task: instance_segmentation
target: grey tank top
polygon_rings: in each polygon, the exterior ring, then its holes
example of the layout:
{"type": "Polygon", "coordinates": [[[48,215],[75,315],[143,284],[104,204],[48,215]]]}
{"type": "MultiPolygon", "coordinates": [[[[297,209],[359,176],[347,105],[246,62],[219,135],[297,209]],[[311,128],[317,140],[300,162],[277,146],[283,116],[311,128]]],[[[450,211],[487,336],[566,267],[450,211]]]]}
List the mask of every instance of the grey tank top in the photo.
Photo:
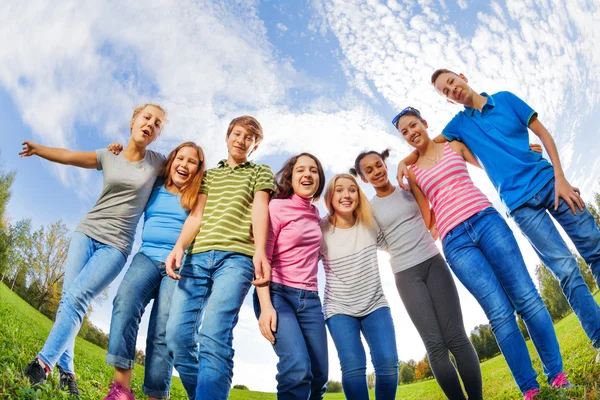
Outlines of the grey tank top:
{"type": "Polygon", "coordinates": [[[102,243],[113,247],[119,250],[127,257],[131,251],[138,222],[153,188],[154,183],[161,170],[165,160],[161,154],[147,149],[143,160],[136,162],[131,162],[124,158],[122,154],[115,155],[105,149],[96,150],[98,169],[103,171],[103,188],[99,198],[94,206],[79,224],[76,230],[102,243]]]}
{"type": "Polygon", "coordinates": [[[394,274],[417,265],[426,260],[438,254],[439,250],[426,227],[417,203],[411,192],[395,187],[393,193],[386,197],[373,196],[371,203],[375,211],[375,217],[389,247],[390,263],[394,274]]]}

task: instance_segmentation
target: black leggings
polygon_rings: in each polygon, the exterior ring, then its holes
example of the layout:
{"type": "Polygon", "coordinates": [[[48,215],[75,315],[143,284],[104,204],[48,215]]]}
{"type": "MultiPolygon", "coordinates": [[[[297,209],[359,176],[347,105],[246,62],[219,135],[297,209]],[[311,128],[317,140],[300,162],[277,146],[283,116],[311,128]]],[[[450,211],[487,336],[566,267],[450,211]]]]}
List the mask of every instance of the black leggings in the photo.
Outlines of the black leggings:
{"type": "Polygon", "coordinates": [[[443,257],[439,254],[413,267],[395,274],[395,280],[398,292],[412,321],[424,342],[433,374],[444,393],[451,400],[464,400],[465,398],[456,370],[450,359],[449,352],[453,354],[469,400],[482,399],[482,380],[478,357],[465,331],[458,294],[450,271],[443,257]]]}

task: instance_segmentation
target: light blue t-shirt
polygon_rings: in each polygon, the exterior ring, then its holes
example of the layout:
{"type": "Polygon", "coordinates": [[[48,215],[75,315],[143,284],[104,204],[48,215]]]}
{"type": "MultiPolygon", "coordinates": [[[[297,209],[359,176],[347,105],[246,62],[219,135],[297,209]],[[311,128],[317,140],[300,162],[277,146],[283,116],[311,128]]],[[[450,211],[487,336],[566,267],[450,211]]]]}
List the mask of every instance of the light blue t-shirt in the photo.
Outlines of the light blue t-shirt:
{"type": "Polygon", "coordinates": [[[505,91],[491,95],[480,93],[488,99],[481,112],[479,110],[466,107],[447,124],[442,133],[448,141],[459,140],[465,144],[479,160],[507,208],[512,211],[533,197],[554,177],[554,171],[552,165],[538,153],[530,150],[528,126],[532,117],[537,114],[528,104],[512,93],[505,91]]]}
{"type": "Polygon", "coordinates": [[[163,262],[172,250],[178,239],[185,221],[189,212],[182,207],[180,201],[180,196],[169,192],[163,184],[154,188],[144,211],[144,224],[142,232],[142,245],[139,251],[143,253],[154,261],[163,262]]]}

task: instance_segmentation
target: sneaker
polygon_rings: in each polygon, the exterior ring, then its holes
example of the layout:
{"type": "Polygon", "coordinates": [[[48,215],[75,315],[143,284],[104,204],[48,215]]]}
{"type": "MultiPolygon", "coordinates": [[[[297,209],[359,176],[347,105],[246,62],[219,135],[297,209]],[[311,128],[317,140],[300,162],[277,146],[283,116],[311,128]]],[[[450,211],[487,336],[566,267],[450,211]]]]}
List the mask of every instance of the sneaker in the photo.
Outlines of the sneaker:
{"type": "Polygon", "coordinates": [[[73,396],[79,399],[80,395],[77,382],[75,378],[75,375],[64,371],[59,367],[60,375],[59,385],[60,389],[67,392],[73,396]]]}
{"type": "Polygon", "coordinates": [[[29,381],[32,386],[40,384],[45,384],[48,375],[48,371],[43,363],[36,357],[26,368],[24,371],[25,376],[29,379],[29,381]]]}
{"type": "Polygon", "coordinates": [[[113,381],[111,385],[110,390],[108,394],[103,400],[135,400],[135,396],[133,391],[124,387],[119,382],[113,381]]]}
{"type": "Polygon", "coordinates": [[[560,372],[552,382],[551,385],[554,389],[555,388],[571,389],[575,387],[568,381],[564,372],[560,372]]]}
{"type": "Polygon", "coordinates": [[[538,388],[534,388],[529,390],[525,393],[524,400],[534,400],[538,394],[539,393],[539,389],[538,388]]]}
{"type": "Polygon", "coordinates": [[[600,363],[600,348],[596,350],[598,351],[598,353],[595,359],[596,364],[597,363],[600,363]]]}

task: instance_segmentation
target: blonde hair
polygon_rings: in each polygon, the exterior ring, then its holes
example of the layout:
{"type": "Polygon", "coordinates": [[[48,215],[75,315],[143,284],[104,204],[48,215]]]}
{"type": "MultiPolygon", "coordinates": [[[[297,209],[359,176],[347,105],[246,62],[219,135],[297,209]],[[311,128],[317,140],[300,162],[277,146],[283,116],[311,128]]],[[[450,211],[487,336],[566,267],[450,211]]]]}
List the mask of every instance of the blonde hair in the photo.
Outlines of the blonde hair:
{"type": "Polygon", "coordinates": [[[329,180],[325,190],[324,199],[324,204],[327,209],[329,214],[328,217],[329,222],[335,227],[335,212],[332,201],[337,180],[344,178],[352,181],[357,188],[359,197],[358,205],[353,214],[356,218],[358,223],[362,224],[370,229],[374,227],[373,214],[372,207],[364,193],[357,182],[355,177],[349,174],[344,173],[342,174],[338,174],[329,180]]]}
{"type": "MultiPolygon", "coordinates": [[[[151,106],[156,108],[162,111],[165,115],[165,119],[163,122],[163,124],[167,122],[167,113],[160,105],[152,103],[145,103],[144,105],[138,106],[134,108],[131,120],[133,122],[136,118],[147,106],[151,106]]],[[[161,131],[163,126],[164,125],[161,125],[161,131]]]]}
{"type": "Polygon", "coordinates": [[[194,142],[190,142],[188,141],[181,144],[171,151],[163,168],[161,174],[165,182],[165,186],[170,186],[173,182],[170,173],[172,165],[179,151],[180,150],[185,147],[190,147],[196,150],[198,154],[199,160],[198,168],[193,178],[187,182],[184,186],[180,188],[180,205],[186,210],[191,210],[196,203],[204,171],[204,154],[202,148],[194,142]]]}

